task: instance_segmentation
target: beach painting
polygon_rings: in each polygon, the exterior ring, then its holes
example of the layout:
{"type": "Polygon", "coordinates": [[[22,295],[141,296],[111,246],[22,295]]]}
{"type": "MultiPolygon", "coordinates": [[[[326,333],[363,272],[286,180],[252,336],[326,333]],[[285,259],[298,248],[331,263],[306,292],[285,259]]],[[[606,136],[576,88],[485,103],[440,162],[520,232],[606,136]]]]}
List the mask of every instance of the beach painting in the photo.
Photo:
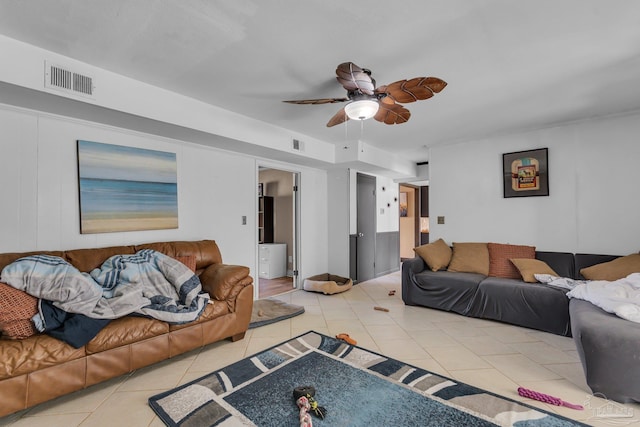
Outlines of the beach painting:
{"type": "Polygon", "coordinates": [[[77,140],[80,211],[80,234],[87,234],[142,230],[173,229],[178,228],[177,179],[177,167],[176,154],[172,153],[82,140],[77,140]]]}

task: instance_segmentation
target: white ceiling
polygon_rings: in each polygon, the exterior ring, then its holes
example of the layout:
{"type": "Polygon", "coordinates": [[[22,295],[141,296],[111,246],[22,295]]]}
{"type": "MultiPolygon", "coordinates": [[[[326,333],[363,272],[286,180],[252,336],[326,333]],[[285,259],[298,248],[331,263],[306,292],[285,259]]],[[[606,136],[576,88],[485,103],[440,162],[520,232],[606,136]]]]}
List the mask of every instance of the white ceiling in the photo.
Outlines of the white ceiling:
{"type": "Polygon", "coordinates": [[[374,146],[401,154],[417,162],[428,160],[428,147],[437,145],[550,126],[593,117],[640,110],[640,2],[636,0],[407,0],[399,2],[368,0],[0,0],[0,33],[69,57],[325,141],[343,145],[346,139],[360,139],[374,146]],[[309,105],[284,104],[281,100],[346,96],[345,90],[335,80],[335,66],[348,60],[369,69],[379,85],[420,76],[436,76],[448,82],[448,87],[431,99],[405,105],[413,114],[407,124],[389,126],[372,120],[327,128],[326,123],[343,104],[309,105]]]}

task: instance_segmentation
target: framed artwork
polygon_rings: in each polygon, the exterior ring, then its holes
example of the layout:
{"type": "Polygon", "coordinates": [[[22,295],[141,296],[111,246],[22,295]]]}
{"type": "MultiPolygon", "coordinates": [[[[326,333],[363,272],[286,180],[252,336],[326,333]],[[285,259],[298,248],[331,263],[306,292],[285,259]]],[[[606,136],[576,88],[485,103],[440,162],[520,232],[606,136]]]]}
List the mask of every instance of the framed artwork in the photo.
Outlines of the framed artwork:
{"type": "Polygon", "coordinates": [[[537,196],[549,196],[548,171],[548,148],[539,149],[509,153],[503,154],[503,198],[537,196]]]}
{"type": "Polygon", "coordinates": [[[77,140],[77,145],[80,210],[80,234],[106,233],[111,232],[164,229],[178,229],[177,182],[177,170],[176,153],[171,153],[81,140],[77,140]]]}
{"type": "Polygon", "coordinates": [[[401,192],[400,195],[399,209],[399,213],[400,217],[407,217],[408,215],[408,206],[407,193],[405,192],[401,192]]]}
{"type": "Polygon", "coordinates": [[[263,183],[259,183],[258,186],[258,197],[263,197],[264,193],[264,187],[263,183]]]}

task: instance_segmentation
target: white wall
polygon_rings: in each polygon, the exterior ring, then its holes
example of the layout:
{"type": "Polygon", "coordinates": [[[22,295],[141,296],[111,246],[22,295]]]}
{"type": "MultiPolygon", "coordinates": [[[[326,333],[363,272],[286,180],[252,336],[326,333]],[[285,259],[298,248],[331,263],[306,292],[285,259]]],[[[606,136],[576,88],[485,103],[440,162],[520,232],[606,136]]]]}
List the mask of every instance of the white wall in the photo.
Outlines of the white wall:
{"type": "Polygon", "coordinates": [[[390,232],[399,232],[399,184],[394,182],[392,178],[380,176],[376,176],[376,193],[377,215],[377,233],[390,232]]]}
{"type": "Polygon", "coordinates": [[[433,147],[430,153],[430,241],[442,238],[449,243],[453,241],[488,241],[506,243],[535,245],[540,250],[614,254],[625,255],[640,250],[640,223],[637,218],[640,207],[640,195],[638,175],[640,156],[640,114],[579,122],[564,126],[454,145],[433,147]],[[549,179],[550,195],[546,197],[503,198],[502,175],[502,153],[543,148],[549,148],[549,179]],[[436,216],[445,216],[445,225],[436,224],[436,216]]]}
{"type": "Polygon", "coordinates": [[[349,230],[350,234],[357,234],[357,174],[360,173],[371,176],[376,178],[376,225],[378,233],[387,232],[399,231],[399,184],[394,182],[393,178],[387,177],[366,172],[361,172],[355,169],[349,169],[349,192],[350,196],[349,213],[349,230]]]}
{"type": "MultiPolygon", "coordinates": [[[[153,241],[215,239],[220,247],[224,262],[249,266],[255,278],[257,243],[257,159],[188,143],[82,121],[0,105],[0,158],[4,161],[0,173],[0,199],[3,207],[0,211],[0,252],[67,249],[130,244],[153,241]],[[97,234],[79,234],[79,220],[76,139],[176,152],[178,166],[178,193],[179,229],[97,234]],[[241,216],[247,216],[247,225],[242,225],[241,216]]],[[[301,168],[301,181],[308,183],[310,190],[301,195],[304,199],[301,224],[301,268],[314,274],[327,270],[327,248],[326,171],[301,168]]]]}

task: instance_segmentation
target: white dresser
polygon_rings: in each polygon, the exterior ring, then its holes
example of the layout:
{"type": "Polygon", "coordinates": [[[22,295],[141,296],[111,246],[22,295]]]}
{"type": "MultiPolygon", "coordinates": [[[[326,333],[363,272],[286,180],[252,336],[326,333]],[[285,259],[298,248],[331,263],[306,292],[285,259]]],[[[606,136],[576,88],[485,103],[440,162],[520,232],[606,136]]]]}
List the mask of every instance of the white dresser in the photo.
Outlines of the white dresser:
{"type": "Polygon", "coordinates": [[[258,274],[260,278],[270,279],[282,277],[286,276],[287,266],[286,260],[287,254],[285,243],[267,243],[263,244],[259,244],[259,272],[258,274]]]}

